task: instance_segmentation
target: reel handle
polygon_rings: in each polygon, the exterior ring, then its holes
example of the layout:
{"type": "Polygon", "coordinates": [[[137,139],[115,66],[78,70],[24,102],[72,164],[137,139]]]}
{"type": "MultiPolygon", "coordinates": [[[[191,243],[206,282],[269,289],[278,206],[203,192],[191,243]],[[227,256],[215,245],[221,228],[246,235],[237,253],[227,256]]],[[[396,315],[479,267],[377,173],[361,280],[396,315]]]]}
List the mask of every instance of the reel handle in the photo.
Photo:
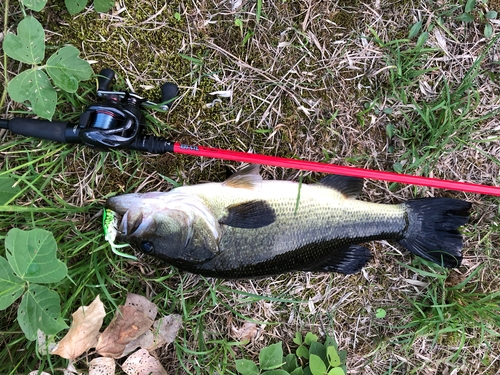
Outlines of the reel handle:
{"type": "Polygon", "coordinates": [[[108,91],[108,89],[114,78],[115,74],[115,73],[112,69],[107,68],[103,69],[99,72],[97,91],[108,91]]]}
{"type": "Polygon", "coordinates": [[[172,106],[171,105],[171,100],[175,98],[177,95],[179,90],[177,85],[171,82],[166,82],[161,86],[162,98],[161,102],[167,104],[164,104],[168,107],[172,106]]]}

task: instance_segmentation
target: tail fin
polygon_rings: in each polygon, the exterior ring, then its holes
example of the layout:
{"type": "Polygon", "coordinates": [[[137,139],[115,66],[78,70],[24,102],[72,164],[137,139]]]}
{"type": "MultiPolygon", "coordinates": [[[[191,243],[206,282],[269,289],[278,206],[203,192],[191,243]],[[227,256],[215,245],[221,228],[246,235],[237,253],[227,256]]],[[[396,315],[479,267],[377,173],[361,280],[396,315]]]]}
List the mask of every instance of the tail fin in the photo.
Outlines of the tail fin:
{"type": "Polygon", "coordinates": [[[462,260],[462,256],[461,252],[463,245],[463,239],[461,234],[458,230],[459,227],[467,223],[470,213],[471,203],[457,199],[449,198],[427,198],[407,201],[405,204],[407,208],[408,218],[408,226],[403,239],[398,242],[413,253],[423,258],[447,268],[459,267],[462,260]]]}

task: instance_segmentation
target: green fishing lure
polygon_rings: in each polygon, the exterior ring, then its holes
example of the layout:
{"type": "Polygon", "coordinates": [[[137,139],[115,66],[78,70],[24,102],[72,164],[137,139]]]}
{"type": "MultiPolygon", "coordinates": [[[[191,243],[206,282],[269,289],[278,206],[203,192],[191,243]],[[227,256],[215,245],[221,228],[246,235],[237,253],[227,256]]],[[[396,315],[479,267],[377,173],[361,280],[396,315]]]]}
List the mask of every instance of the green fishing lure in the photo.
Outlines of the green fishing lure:
{"type": "Polygon", "coordinates": [[[119,245],[114,242],[117,236],[118,232],[117,228],[118,224],[118,218],[115,214],[115,212],[109,209],[105,209],[103,215],[103,227],[105,236],[105,240],[109,243],[112,250],[115,254],[126,258],[134,260],[138,260],[138,258],[134,256],[123,253],[118,250],[119,248],[123,248],[131,245],[123,244],[119,245]]]}

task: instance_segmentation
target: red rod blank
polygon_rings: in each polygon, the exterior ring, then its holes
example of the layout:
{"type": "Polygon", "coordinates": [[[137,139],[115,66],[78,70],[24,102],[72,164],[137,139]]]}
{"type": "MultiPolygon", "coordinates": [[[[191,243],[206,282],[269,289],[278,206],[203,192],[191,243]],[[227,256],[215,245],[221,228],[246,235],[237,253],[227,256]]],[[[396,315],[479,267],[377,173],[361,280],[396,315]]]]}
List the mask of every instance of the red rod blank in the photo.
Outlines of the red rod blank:
{"type": "Polygon", "coordinates": [[[225,150],[207,147],[186,145],[175,143],[174,148],[174,152],[179,153],[228,160],[260,164],[305,170],[373,179],[432,187],[453,190],[500,196],[500,187],[496,187],[469,183],[458,182],[425,177],[416,176],[371,170],[352,167],[334,165],[308,161],[261,155],[242,152],[225,150]]]}

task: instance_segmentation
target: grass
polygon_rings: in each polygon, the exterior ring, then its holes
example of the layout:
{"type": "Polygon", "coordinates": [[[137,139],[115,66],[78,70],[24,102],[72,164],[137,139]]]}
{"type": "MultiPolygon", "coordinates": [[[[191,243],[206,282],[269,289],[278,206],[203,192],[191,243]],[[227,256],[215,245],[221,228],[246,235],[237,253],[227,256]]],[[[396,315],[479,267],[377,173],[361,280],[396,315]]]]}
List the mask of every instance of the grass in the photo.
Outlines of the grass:
{"type": "MultiPolygon", "coordinates": [[[[131,87],[152,101],[159,102],[159,86],[166,80],[178,83],[182,92],[168,113],[148,111],[147,132],[185,143],[361,167],[389,171],[400,164],[401,171],[497,186],[500,167],[498,148],[498,61],[494,61],[497,44],[484,39],[481,20],[466,24],[454,18],[464,12],[460,2],[441,8],[433,1],[386,0],[369,7],[358,2],[246,2],[234,10],[229,3],[174,1],[170,12],[152,3],[123,1],[118,11],[99,17],[91,9],[71,18],[57,2],[35,16],[42,20],[49,37],[47,44],[55,47],[68,42],[82,50],[85,58],[95,62],[94,71],[108,66],[118,72],[117,89],[131,87]],[[210,108],[205,107],[215,99],[208,93],[232,89],[233,95],[210,108]],[[420,29],[409,38],[410,29],[421,20],[420,29]],[[239,18],[245,32],[234,22],[239,18]]],[[[417,260],[386,241],[370,245],[375,258],[361,273],[350,276],[310,273],[293,273],[260,280],[215,280],[184,273],[141,255],[138,262],[121,259],[112,254],[101,230],[101,210],[106,196],[128,192],[167,190],[175,185],[225,180],[226,168],[234,169],[238,164],[179,155],[154,156],[125,151],[103,153],[80,146],[59,145],[0,132],[0,174],[16,179],[20,192],[0,209],[0,255],[4,256],[3,239],[10,228],[52,230],[58,242],[58,257],[68,265],[69,277],[56,286],[65,320],[70,323],[71,313],[100,294],[107,307],[106,325],[112,319],[114,308],[125,300],[127,291],[145,295],[159,306],[160,313],[177,313],[183,317],[183,327],[175,343],[157,353],[168,373],[234,373],[235,358],[257,359],[260,349],[280,340],[291,345],[296,331],[335,335],[341,349],[347,350],[349,373],[380,374],[414,374],[445,373],[494,374],[500,369],[498,264],[500,239],[498,198],[479,195],[368,181],[362,199],[391,204],[415,197],[451,196],[472,201],[474,213],[465,230],[464,265],[456,271],[444,271],[417,260]],[[242,344],[235,333],[245,322],[256,323],[258,330],[251,343],[242,344]],[[375,317],[379,307],[388,311],[384,318],[375,317]]],[[[0,324],[0,373],[24,373],[41,368],[53,374],[67,366],[67,361],[37,353],[36,343],[26,341],[18,326],[15,305],[2,312],[0,324]]],[[[60,94],[57,119],[74,122],[85,106],[97,100],[93,81],[74,94],[60,94]]],[[[263,167],[264,179],[318,180],[320,175],[279,168],[263,167]]],[[[30,116],[25,107],[7,98],[1,108],[4,117],[30,116]]],[[[2,59],[0,89],[23,68],[11,61],[2,59]]],[[[10,3],[5,28],[13,31],[21,16],[19,5],[10,3]]],[[[87,358],[82,358],[75,367],[85,370],[87,358]]]]}

